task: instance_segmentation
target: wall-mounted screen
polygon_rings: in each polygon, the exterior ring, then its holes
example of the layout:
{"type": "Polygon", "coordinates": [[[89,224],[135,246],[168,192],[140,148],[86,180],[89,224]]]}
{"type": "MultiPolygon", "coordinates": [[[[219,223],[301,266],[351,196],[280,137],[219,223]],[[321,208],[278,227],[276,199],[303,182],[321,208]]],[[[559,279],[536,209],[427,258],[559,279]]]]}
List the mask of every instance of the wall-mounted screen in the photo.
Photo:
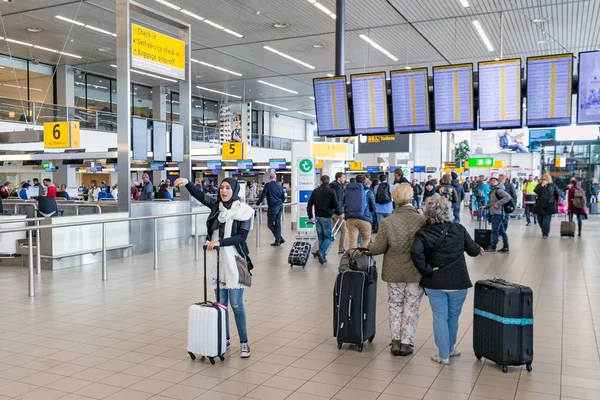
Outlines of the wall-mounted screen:
{"type": "Polygon", "coordinates": [[[132,118],[132,140],[133,160],[147,160],[148,147],[147,120],[143,118],[132,118]]]}
{"type": "Polygon", "coordinates": [[[434,67],[433,71],[434,81],[434,94],[435,130],[472,130],[475,128],[474,117],[472,76],[473,76],[473,64],[460,64],[454,65],[434,67]]]}
{"type": "Polygon", "coordinates": [[[286,161],[285,159],[271,159],[269,160],[270,168],[273,169],[278,170],[282,170],[286,169],[287,166],[286,161]]]}
{"type": "Polygon", "coordinates": [[[549,56],[528,58],[527,63],[527,123],[529,127],[571,125],[572,73],[573,54],[564,54],[549,56]]]}
{"type": "Polygon", "coordinates": [[[351,131],[349,118],[346,80],[345,75],[341,77],[314,78],[313,82],[317,125],[318,136],[347,136],[351,135],[351,131]]]}
{"type": "Polygon", "coordinates": [[[171,123],[171,160],[174,162],[184,162],[184,132],[183,125],[176,123],[171,123]]]}
{"type": "Polygon", "coordinates": [[[385,72],[351,75],[352,90],[353,116],[354,130],[356,134],[382,134],[389,133],[389,123],[387,101],[386,76],[385,72]]]}
{"type": "Polygon", "coordinates": [[[222,170],[222,165],[221,161],[207,161],[207,168],[210,170],[215,171],[222,170]]]}
{"type": "Polygon", "coordinates": [[[153,121],[153,160],[158,161],[167,161],[167,122],[163,121],[153,121]]]}
{"type": "Polygon", "coordinates": [[[237,160],[237,169],[240,170],[253,169],[253,160],[237,160]]]}
{"type": "Polygon", "coordinates": [[[154,171],[160,171],[164,170],[164,163],[160,162],[152,162],[151,165],[151,170],[154,171]]]}
{"type": "Polygon", "coordinates": [[[521,72],[521,59],[506,60],[486,62],[480,62],[478,67],[479,109],[479,124],[482,129],[493,129],[520,128],[522,124],[521,72]]]}
{"type": "Polygon", "coordinates": [[[579,53],[578,93],[577,124],[600,124],[600,51],[586,52],[579,53]]]}
{"type": "Polygon", "coordinates": [[[427,68],[420,68],[411,70],[393,71],[390,72],[391,82],[392,110],[394,133],[427,132],[431,131],[430,120],[428,78],[428,72],[427,68]]]}
{"type": "Polygon", "coordinates": [[[530,152],[536,152],[540,150],[541,146],[544,142],[548,142],[556,140],[556,128],[548,128],[544,129],[529,129],[529,145],[528,147],[530,152]]]}

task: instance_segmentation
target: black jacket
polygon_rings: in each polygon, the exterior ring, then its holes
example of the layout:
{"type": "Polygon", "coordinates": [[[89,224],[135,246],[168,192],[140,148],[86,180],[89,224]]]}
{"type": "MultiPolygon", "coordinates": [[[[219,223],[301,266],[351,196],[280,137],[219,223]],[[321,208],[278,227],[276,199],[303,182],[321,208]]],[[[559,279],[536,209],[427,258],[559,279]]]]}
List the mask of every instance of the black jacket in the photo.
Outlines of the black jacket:
{"type": "Polygon", "coordinates": [[[463,186],[459,181],[458,179],[454,179],[453,181],[452,179],[452,185],[456,190],[459,201],[457,202],[459,203],[463,201],[465,196],[465,191],[463,186]]]}
{"type": "Polygon", "coordinates": [[[444,223],[427,225],[417,232],[411,250],[411,257],[416,268],[423,276],[423,288],[446,290],[460,290],[472,287],[467,268],[464,252],[473,257],[479,255],[481,247],[473,241],[465,227],[459,224],[444,223]],[[433,249],[444,228],[450,226],[447,235],[441,242],[437,249],[433,249]],[[434,271],[435,266],[440,269],[434,271]]]}
{"type": "Polygon", "coordinates": [[[330,183],[331,190],[332,189],[333,189],[336,195],[337,202],[339,210],[343,210],[345,205],[345,192],[343,187],[339,182],[335,181],[330,183]]]}
{"type": "Polygon", "coordinates": [[[329,184],[323,184],[312,192],[307,205],[307,214],[310,220],[313,218],[313,205],[314,207],[316,217],[331,218],[334,212],[338,215],[342,215],[337,199],[335,191],[331,188],[329,184]]]}
{"type": "Polygon", "coordinates": [[[190,182],[185,186],[191,195],[204,205],[210,209],[210,213],[207,220],[207,240],[213,240],[212,235],[213,231],[219,228],[219,238],[221,247],[231,246],[235,246],[237,251],[241,255],[249,256],[249,250],[246,242],[248,234],[251,228],[252,220],[240,221],[234,221],[230,238],[223,238],[224,232],[224,224],[218,222],[218,217],[219,211],[218,200],[205,194],[190,182]]]}
{"type": "Polygon", "coordinates": [[[275,181],[270,181],[265,185],[261,194],[257,200],[256,205],[261,205],[266,196],[269,209],[274,210],[282,208],[286,198],[286,192],[284,188],[279,184],[275,181]]]}
{"type": "Polygon", "coordinates": [[[507,180],[504,184],[505,188],[505,191],[512,197],[513,201],[513,206],[516,207],[517,203],[517,194],[516,190],[514,186],[511,182],[507,180]]]}
{"type": "Polygon", "coordinates": [[[544,188],[540,183],[534,190],[537,195],[536,203],[533,210],[535,214],[543,215],[545,216],[554,214],[558,212],[558,207],[559,191],[554,183],[548,183],[544,188]]]}

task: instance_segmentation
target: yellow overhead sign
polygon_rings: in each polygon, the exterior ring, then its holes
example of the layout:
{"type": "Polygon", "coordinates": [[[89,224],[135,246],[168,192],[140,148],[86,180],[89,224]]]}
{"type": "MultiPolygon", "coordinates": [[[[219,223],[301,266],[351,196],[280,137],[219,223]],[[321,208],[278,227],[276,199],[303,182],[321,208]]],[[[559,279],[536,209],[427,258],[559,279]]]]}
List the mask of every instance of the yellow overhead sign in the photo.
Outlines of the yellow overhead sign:
{"type": "Polygon", "coordinates": [[[349,163],[349,169],[352,171],[358,171],[362,170],[362,162],[354,161],[349,163]]]}
{"type": "Polygon", "coordinates": [[[79,122],[71,122],[66,121],[62,122],[48,122],[44,123],[44,148],[78,148],[81,146],[80,139],[80,126],[79,122]]]}
{"type": "Polygon", "coordinates": [[[348,155],[348,145],[343,143],[312,143],[312,157],[320,159],[336,159],[345,160],[348,155]]]}
{"type": "Polygon", "coordinates": [[[315,163],[315,168],[318,169],[322,169],[323,167],[323,160],[317,160],[316,165],[315,163]]]}
{"type": "Polygon", "coordinates": [[[494,163],[494,168],[505,168],[506,166],[506,162],[503,160],[495,160],[494,163]]]}
{"type": "Polygon", "coordinates": [[[135,24],[131,24],[131,38],[132,44],[131,48],[132,54],[131,67],[140,69],[144,71],[152,72],[178,79],[185,80],[185,43],[182,41],[135,24]]]}
{"type": "Polygon", "coordinates": [[[222,160],[242,160],[247,158],[247,143],[237,142],[222,143],[222,160]]]}

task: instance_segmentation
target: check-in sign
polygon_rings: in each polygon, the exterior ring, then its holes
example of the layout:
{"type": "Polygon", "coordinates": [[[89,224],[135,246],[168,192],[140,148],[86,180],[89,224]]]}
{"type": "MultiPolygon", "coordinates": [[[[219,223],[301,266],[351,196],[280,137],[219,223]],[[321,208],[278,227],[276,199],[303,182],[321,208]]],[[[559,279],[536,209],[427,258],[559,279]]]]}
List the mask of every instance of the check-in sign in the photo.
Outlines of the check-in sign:
{"type": "Polygon", "coordinates": [[[131,48],[132,54],[131,67],[135,68],[148,72],[153,72],[162,75],[182,80],[185,80],[185,43],[182,41],[135,24],[131,24],[131,36],[132,44],[131,48]]]}

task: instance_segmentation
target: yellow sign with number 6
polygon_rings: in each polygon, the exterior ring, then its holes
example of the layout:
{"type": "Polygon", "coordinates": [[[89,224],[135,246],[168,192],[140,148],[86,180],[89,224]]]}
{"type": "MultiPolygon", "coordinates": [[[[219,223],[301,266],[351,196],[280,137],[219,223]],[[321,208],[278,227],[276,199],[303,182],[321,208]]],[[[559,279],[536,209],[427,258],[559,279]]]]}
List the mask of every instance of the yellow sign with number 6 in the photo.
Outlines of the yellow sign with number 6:
{"type": "Polygon", "coordinates": [[[44,148],[72,148],[70,147],[79,148],[80,146],[80,127],[79,122],[71,122],[65,121],[63,122],[50,122],[44,123],[44,148]]]}

